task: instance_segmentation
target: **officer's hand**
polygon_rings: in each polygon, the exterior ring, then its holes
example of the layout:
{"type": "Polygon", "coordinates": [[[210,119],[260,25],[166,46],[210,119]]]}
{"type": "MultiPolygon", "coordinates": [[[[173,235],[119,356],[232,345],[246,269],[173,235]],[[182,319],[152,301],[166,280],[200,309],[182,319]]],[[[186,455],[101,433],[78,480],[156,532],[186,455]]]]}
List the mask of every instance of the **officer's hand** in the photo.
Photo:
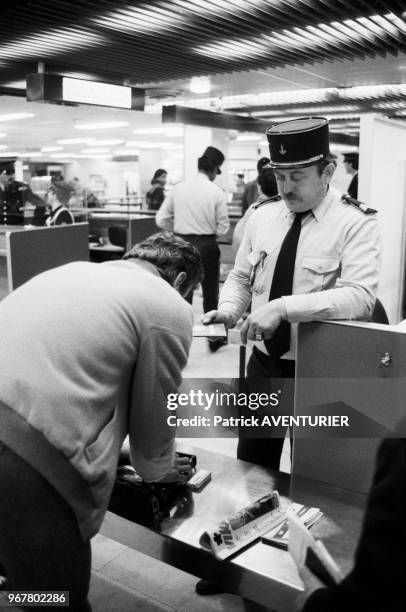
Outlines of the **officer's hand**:
{"type": "Polygon", "coordinates": [[[241,339],[243,344],[246,344],[247,339],[251,340],[270,339],[275,330],[286,316],[286,312],[283,301],[280,298],[269,302],[260,307],[248,316],[241,328],[241,339]]]}
{"type": "Polygon", "coordinates": [[[231,315],[223,311],[217,310],[213,310],[205,313],[201,319],[202,323],[206,325],[214,323],[223,323],[226,329],[232,328],[233,324],[231,315]]]}

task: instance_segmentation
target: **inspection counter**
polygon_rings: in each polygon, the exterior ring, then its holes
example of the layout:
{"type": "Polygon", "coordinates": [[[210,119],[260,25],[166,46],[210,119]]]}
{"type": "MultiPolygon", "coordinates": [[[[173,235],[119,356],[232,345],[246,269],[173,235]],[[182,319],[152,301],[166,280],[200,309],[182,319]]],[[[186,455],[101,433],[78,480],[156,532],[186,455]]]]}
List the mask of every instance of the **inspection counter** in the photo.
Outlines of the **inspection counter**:
{"type": "Polygon", "coordinates": [[[314,535],[322,539],[344,573],[351,569],[354,550],[359,537],[361,522],[366,501],[366,495],[306,478],[269,470],[243,461],[184,445],[179,445],[179,450],[197,454],[198,467],[212,471],[212,480],[200,493],[188,493],[187,504],[177,509],[173,517],[164,520],[158,532],[108,512],[102,526],[101,533],[136,550],[167,563],[201,578],[214,581],[226,590],[281,612],[293,612],[296,598],[304,589],[294,561],[288,552],[257,541],[229,560],[219,561],[208,551],[200,547],[199,539],[203,532],[218,525],[220,521],[242,509],[249,503],[274,490],[278,490],[282,499],[282,507],[287,507],[292,501],[321,508],[324,515],[311,530],[314,535]]]}

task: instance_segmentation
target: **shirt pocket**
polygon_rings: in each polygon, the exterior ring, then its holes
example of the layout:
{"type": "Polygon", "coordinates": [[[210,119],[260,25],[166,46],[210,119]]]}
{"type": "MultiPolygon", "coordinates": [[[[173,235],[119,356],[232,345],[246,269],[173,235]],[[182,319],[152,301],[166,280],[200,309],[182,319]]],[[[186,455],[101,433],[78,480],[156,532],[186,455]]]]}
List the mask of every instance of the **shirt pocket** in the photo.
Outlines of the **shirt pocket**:
{"type": "Polygon", "coordinates": [[[299,292],[303,293],[319,291],[325,289],[330,288],[334,285],[339,273],[340,262],[338,258],[334,256],[305,256],[302,261],[303,275],[303,283],[299,281],[300,283],[299,292]]]}
{"type": "Polygon", "coordinates": [[[267,273],[269,262],[269,253],[263,250],[251,252],[247,258],[252,266],[250,276],[250,285],[253,295],[260,295],[266,291],[267,287],[267,273]]]}

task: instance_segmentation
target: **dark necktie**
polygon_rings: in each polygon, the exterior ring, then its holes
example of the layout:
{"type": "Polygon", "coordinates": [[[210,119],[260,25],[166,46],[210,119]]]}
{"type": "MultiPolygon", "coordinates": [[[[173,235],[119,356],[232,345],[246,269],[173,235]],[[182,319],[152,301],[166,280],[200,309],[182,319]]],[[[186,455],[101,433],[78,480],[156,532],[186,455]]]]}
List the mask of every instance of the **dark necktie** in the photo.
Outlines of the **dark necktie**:
{"type": "MultiPolygon", "coordinates": [[[[301,229],[301,222],[303,217],[307,215],[309,211],[300,213],[296,213],[294,220],[283,241],[279,252],[275,266],[269,298],[269,301],[279,298],[283,296],[292,294],[293,280],[297,248],[301,229]]],[[[270,339],[264,341],[267,352],[273,357],[280,357],[288,351],[290,346],[290,324],[286,321],[282,321],[270,339]]]]}

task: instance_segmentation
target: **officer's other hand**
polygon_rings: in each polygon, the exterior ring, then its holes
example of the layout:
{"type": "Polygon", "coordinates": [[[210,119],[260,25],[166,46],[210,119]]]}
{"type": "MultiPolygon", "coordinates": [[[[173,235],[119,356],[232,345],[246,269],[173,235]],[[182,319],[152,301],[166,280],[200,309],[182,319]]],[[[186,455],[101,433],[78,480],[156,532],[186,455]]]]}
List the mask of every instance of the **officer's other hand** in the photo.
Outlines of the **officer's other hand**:
{"type": "Polygon", "coordinates": [[[243,344],[246,344],[247,340],[263,340],[271,338],[275,330],[286,316],[286,312],[283,301],[280,298],[267,303],[257,309],[247,317],[241,329],[241,340],[243,344]]]}
{"type": "Polygon", "coordinates": [[[223,323],[228,330],[232,325],[232,320],[231,316],[227,313],[223,311],[217,310],[213,310],[205,313],[201,319],[202,323],[205,325],[216,323],[223,323]]]}

